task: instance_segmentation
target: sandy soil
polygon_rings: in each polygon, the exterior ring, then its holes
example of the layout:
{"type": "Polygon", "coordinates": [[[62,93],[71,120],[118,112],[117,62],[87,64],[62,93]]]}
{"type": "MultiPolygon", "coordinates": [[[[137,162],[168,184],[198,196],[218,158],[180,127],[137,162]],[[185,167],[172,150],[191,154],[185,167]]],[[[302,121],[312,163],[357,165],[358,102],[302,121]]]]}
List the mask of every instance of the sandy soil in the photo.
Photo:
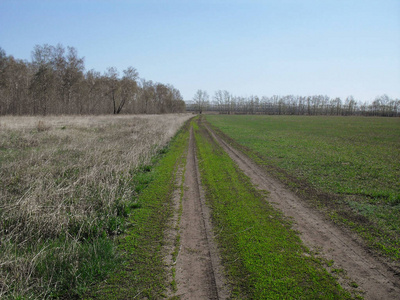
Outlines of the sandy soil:
{"type": "Polygon", "coordinates": [[[337,269],[344,269],[347,274],[347,280],[342,278],[341,283],[344,288],[352,289],[346,285],[353,280],[359,285],[359,289],[363,290],[365,299],[400,299],[400,278],[390,266],[377,258],[357,243],[353,237],[330,222],[320,214],[314,210],[310,208],[294,194],[287,189],[284,185],[269,176],[258,166],[254,163],[245,155],[232,147],[217,135],[208,127],[208,129],[217,141],[258,188],[269,191],[268,201],[281,211],[287,216],[293,218],[294,224],[294,229],[300,232],[302,241],[311,249],[319,252],[324,257],[335,262],[333,267],[337,269]]]}
{"type": "Polygon", "coordinates": [[[194,142],[193,131],[191,130],[184,185],[184,195],[182,203],[183,210],[180,225],[180,240],[181,246],[179,254],[176,261],[176,272],[177,292],[171,296],[178,296],[182,299],[227,299],[229,295],[228,289],[223,278],[222,269],[216,246],[213,240],[210,213],[206,205],[204,196],[199,179],[199,174],[194,142]]]}

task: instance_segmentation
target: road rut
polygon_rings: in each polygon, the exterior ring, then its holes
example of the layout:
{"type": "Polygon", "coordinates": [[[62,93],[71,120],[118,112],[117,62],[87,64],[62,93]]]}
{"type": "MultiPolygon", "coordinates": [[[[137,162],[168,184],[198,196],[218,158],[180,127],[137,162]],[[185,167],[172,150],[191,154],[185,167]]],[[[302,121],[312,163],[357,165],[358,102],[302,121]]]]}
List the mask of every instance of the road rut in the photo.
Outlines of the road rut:
{"type": "Polygon", "coordinates": [[[182,203],[182,213],[180,225],[180,251],[176,260],[176,276],[177,290],[174,296],[178,296],[182,299],[227,299],[229,296],[223,275],[222,269],[216,246],[213,240],[210,212],[205,203],[205,198],[200,183],[193,131],[191,127],[189,146],[187,157],[184,185],[184,193],[182,203]]]}

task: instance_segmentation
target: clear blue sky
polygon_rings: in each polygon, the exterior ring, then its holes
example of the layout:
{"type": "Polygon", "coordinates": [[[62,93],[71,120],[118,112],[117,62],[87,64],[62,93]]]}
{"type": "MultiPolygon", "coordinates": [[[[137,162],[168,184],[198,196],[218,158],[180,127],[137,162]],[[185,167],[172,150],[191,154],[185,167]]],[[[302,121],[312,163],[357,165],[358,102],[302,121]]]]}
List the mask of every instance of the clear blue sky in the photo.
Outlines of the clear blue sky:
{"type": "Polygon", "coordinates": [[[372,101],[377,95],[385,93],[394,98],[400,98],[400,0],[277,0],[273,1],[231,0],[158,0],[127,1],[61,0],[0,0],[0,45],[8,54],[18,58],[30,60],[33,47],[38,44],[74,46],[85,59],[86,69],[94,69],[103,73],[110,66],[115,66],[121,71],[129,66],[135,67],[143,78],[173,85],[180,90],[185,100],[191,99],[198,88],[205,90],[211,95],[218,89],[227,90],[237,96],[287,94],[304,95],[325,94],[331,97],[352,95],[358,100],[372,101]]]}

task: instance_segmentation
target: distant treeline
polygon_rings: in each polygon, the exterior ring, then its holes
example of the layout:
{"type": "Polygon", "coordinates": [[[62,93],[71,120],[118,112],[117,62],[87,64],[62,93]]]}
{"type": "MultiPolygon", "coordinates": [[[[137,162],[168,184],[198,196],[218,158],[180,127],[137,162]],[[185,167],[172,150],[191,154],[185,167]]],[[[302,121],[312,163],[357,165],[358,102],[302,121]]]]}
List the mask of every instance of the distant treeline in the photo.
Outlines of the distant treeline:
{"type": "Polygon", "coordinates": [[[224,114],[261,114],[284,115],[351,115],[374,116],[383,116],[400,117],[400,99],[393,99],[386,95],[379,96],[371,103],[356,101],[352,95],[343,100],[340,98],[332,98],[323,95],[307,96],[298,96],[290,95],[284,96],[260,97],[256,96],[244,97],[238,97],[234,96],[227,91],[216,91],[211,101],[206,91],[198,90],[193,98],[193,101],[186,101],[187,110],[200,112],[205,111],[212,111],[224,114]]]}
{"type": "Polygon", "coordinates": [[[61,45],[53,46],[47,44],[42,46],[36,45],[32,52],[32,61],[17,59],[12,56],[7,56],[5,51],[0,47],[0,115],[12,114],[17,115],[82,114],[107,114],[114,113],[153,114],[181,112],[185,112],[185,104],[179,91],[171,85],[152,82],[139,78],[135,68],[129,67],[122,72],[122,76],[115,67],[110,67],[102,74],[94,69],[85,72],[84,59],[78,56],[77,50],[73,47],[65,48],[61,45]]]}

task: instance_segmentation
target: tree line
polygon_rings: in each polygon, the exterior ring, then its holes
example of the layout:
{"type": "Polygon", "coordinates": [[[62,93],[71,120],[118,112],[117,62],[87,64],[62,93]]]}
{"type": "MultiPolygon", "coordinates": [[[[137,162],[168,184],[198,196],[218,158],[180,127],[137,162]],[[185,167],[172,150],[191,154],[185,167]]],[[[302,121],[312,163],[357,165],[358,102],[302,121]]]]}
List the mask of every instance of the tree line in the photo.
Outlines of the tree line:
{"type": "Polygon", "coordinates": [[[0,115],[36,115],[59,114],[108,114],[113,113],[152,114],[185,112],[185,104],[179,90],[168,84],[157,83],[150,80],[141,79],[136,69],[132,67],[128,67],[120,73],[115,67],[109,67],[103,74],[92,69],[85,71],[84,58],[78,56],[77,50],[73,47],[65,47],[59,44],[55,46],[45,44],[35,46],[32,52],[32,58],[30,62],[9,56],[0,46],[0,115]]]}
{"type": "Polygon", "coordinates": [[[393,117],[395,116],[400,117],[400,99],[393,99],[386,95],[377,96],[372,103],[369,103],[355,100],[352,95],[343,100],[339,97],[335,98],[331,98],[325,95],[303,96],[293,96],[295,95],[279,96],[275,95],[271,97],[264,96],[260,98],[259,96],[240,97],[234,96],[226,90],[219,90],[215,92],[211,100],[207,92],[203,90],[198,90],[195,94],[192,101],[186,102],[187,110],[200,112],[207,111],[212,111],[224,114],[262,114],[285,115],[339,115],[343,116],[350,115],[375,116],[388,116],[393,117]]]}

